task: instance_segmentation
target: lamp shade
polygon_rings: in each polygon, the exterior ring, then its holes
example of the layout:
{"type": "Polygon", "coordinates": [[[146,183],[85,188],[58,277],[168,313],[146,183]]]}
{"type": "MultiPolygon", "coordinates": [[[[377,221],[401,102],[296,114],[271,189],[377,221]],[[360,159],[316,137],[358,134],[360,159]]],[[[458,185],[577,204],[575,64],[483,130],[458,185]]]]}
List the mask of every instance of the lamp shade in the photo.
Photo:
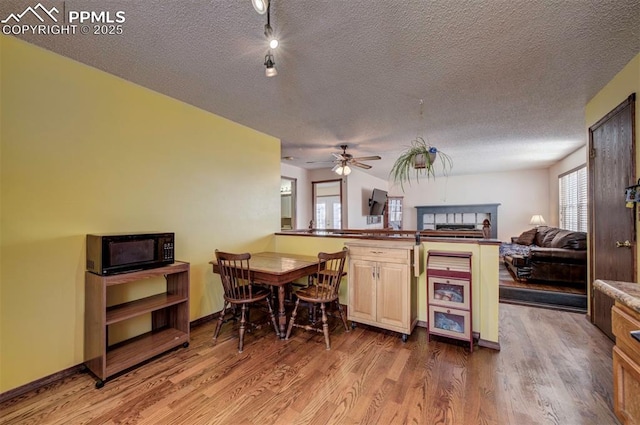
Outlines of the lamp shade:
{"type": "Polygon", "coordinates": [[[533,225],[538,226],[543,225],[547,224],[546,223],[542,215],[534,215],[531,217],[530,224],[533,225]]]}
{"type": "Polygon", "coordinates": [[[268,77],[272,77],[277,75],[277,70],[274,65],[273,67],[267,67],[265,70],[265,75],[268,77]]]}
{"type": "Polygon", "coordinates": [[[344,164],[345,165],[339,164],[333,168],[333,171],[337,173],[339,175],[348,175],[351,173],[351,169],[348,165],[344,164]]]}

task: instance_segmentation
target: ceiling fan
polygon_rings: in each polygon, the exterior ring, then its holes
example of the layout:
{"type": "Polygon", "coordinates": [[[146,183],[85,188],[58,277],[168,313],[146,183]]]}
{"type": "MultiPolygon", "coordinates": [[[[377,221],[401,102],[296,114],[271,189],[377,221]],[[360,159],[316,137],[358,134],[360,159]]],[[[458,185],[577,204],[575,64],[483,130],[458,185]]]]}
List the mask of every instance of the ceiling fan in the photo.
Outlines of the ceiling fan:
{"type": "Polygon", "coordinates": [[[349,145],[339,145],[342,150],[342,153],[331,153],[335,158],[331,161],[309,161],[306,163],[336,163],[332,170],[338,174],[343,175],[347,175],[351,172],[350,165],[365,169],[373,168],[369,165],[359,161],[381,160],[381,156],[354,157],[350,154],[345,152],[349,145]]]}

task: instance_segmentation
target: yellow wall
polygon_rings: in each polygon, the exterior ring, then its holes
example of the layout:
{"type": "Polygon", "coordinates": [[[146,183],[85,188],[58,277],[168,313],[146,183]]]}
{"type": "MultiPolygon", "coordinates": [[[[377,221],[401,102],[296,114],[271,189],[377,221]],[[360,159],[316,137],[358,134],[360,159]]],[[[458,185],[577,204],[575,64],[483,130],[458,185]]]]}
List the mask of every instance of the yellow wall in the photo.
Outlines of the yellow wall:
{"type": "Polygon", "coordinates": [[[273,246],[273,233],[279,230],[280,145],[279,140],[11,37],[0,36],[1,56],[1,161],[0,362],[0,393],[83,362],[83,343],[85,234],[95,232],[159,230],[176,232],[176,258],[191,262],[191,320],[221,309],[221,290],[208,265],[214,249],[261,251],[273,246]]]}
{"type": "MultiPolygon", "coordinates": [[[[291,253],[303,255],[317,256],[318,252],[335,252],[339,251],[344,247],[344,243],[348,239],[338,238],[331,238],[296,236],[292,236],[276,235],[274,250],[278,252],[291,253]]],[[[347,283],[347,279],[343,279],[340,288],[340,303],[347,304],[348,298],[347,283]]],[[[345,270],[349,267],[346,265],[345,270]]]]}
{"type": "MultiPolygon", "coordinates": [[[[636,93],[635,119],[636,165],[636,177],[640,177],[640,77],[640,52],[595,96],[586,104],[585,113],[586,131],[588,135],[588,129],[626,99],[633,93],[636,93]]],[[[636,240],[640,240],[640,226],[637,226],[637,231],[636,240]]],[[[637,264],[640,264],[640,249],[637,249],[637,264]]],[[[636,275],[636,281],[640,281],[640,273],[636,275]]]]}

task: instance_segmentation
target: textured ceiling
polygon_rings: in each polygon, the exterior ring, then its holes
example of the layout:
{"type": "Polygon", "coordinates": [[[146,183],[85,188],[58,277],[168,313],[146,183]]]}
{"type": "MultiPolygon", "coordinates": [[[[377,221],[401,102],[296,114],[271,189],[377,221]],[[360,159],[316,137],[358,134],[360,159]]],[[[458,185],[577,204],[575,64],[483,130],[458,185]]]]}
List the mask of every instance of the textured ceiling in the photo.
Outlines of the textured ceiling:
{"type": "MultiPolygon", "coordinates": [[[[347,144],[354,156],[381,155],[384,160],[372,162],[370,173],[386,179],[395,157],[418,135],[453,158],[453,174],[462,174],[546,167],[587,143],[583,106],[640,51],[640,0],[504,0],[472,1],[272,0],[271,22],[282,43],[274,53],[278,76],[265,78],[263,63],[267,48],[263,33],[266,16],[255,13],[249,0],[109,1],[41,1],[46,7],[57,6],[63,14],[73,10],[124,11],[123,35],[19,35],[27,41],[281,139],[283,156],[293,156],[292,164],[307,167],[306,161],[330,160],[338,145],[347,144]]],[[[34,1],[2,0],[0,20],[38,2],[34,1]]]]}

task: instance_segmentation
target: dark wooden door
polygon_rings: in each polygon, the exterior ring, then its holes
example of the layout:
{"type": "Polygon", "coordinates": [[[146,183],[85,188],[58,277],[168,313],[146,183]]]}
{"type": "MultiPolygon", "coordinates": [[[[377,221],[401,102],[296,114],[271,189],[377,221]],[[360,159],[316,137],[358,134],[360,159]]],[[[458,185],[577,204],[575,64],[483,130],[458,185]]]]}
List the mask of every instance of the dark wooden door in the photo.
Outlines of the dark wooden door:
{"type": "Polygon", "coordinates": [[[635,235],[635,208],[628,208],[625,203],[625,187],[635,184],[635,140],[633,132],[635,111],[635,93],[589,129],[589,169],[590,215],[589,219],[591,318],[592,322],[613,340],[611,328],[611,308],[614,300],[599,291],[594,291],[593,284],[594,279],[603,279],[625,281],[635,281],[636,240],[635,235]],[[629,241],[629,245],[624,242],[629,241]]]}

